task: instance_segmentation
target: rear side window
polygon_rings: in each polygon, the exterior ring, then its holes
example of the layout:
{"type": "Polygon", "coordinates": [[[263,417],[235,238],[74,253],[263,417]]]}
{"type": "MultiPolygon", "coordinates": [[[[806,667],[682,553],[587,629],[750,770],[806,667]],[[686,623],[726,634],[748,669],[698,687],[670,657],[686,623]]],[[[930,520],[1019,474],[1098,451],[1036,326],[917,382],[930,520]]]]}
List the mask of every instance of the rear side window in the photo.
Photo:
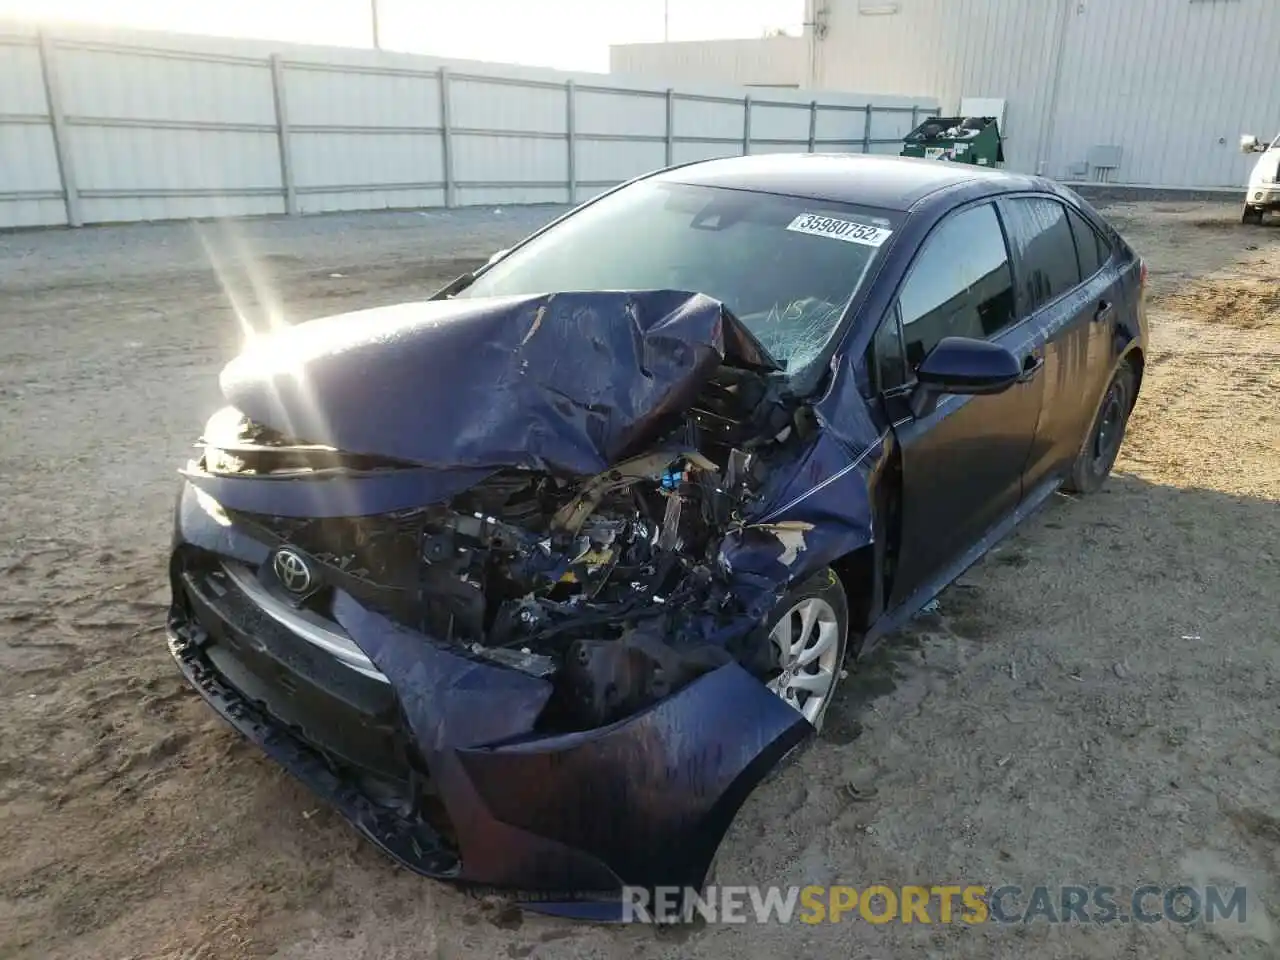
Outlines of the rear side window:
{"type": "Polygon", "coordinates": [[[956,212],[943,221],[927,239],[899,296],[907,361],[913,370],[941,339],[952,335],[983,339],[995,335],[1014,322],[1014,301],[1012,279],[1004,238],[995,210],[989,203],[956,212]]]}
{"type": "Polygon", "coordinates": [[[1100,259],[1100,263],[1104,265],[1110,261],[1113,253],[1113,249],[1109,241],[1100,233],[1095,233],[1097,244],[1098,254],[1100,259]]]}
{"type": "Polygon", "coordinates": [[[1100,265],[1104,265],[1110,262],[1114,252],[1114,248],[1111,239],[1111,235],[1107,232],[1095,229],[1094,234],[1096,242],[1100,265]]]}
{"type": "Polygon", "coordinates": [[[1017,198],[1000,202],[1017,270],[1019,305],[1022,315],[1032,313],[1046,303],[1069,291],[1080,283],[1081,275],[1074,239],[1065,207],[1057,201],[1043,198],[1017,198]]]}
{"type": "MultiPolygon", "coordinates": [[[[1078,194],[1066,189],[1075,202],[1075,206],[1067,205],[1074,228],[1078,219],[1091,229],[1095,242],[1097,258],[1100,266],[1109,263],[1115,251],[1115,243],[1118,238],[1093,207],[1078,194]]],[[[1087,278],[1088,274],[1083,273],[1084,260],[1082,260],[1082,275],[1087,278]]]]}
{"type": "Polygon", "coordinates": [[[1104,242],[1096,230],[1090,226],[1083,216],[1068,207],[1068,214],[1072,231],[1074,235],[1077,254],[1080,266],[1081,279],[1087,279],[1097,272],[1109,258],[1109,251],[1105,252],[1104,242]]]}

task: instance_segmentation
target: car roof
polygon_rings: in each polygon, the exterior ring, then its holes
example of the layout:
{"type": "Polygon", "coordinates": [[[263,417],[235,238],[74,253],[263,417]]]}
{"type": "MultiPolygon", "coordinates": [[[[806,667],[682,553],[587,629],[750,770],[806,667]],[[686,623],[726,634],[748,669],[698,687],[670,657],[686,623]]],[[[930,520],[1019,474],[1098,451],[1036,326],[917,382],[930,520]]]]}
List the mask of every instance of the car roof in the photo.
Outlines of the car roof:
{"type": "Polygon", "coordinates": [[[946,188],[965,183],[988,185],[990,194],[1018,190],[1046,190],[1042,180],[974,165],[943,161],[864,154],[772,154],[708,160],[673,168],[658,174],[656,178],[683,183],[762,192],[900,211],[909,210],[926,197],[946,188]]]}

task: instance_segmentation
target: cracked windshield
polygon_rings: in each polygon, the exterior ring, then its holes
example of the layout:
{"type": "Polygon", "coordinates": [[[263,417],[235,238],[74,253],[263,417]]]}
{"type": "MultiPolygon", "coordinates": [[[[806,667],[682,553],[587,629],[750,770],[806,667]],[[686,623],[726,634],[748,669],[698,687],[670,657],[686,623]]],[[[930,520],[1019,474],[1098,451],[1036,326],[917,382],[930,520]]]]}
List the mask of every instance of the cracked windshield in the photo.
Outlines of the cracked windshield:
{"type": "Polygon", "coordinates": [[[636,184],[598,201],[503,259],[458,296],[465,297],[520,295],[560,291],[672,289],[703,293],[720,301],[759,338],[760,342],[789,374],[795,374],[819,357],[892,230],[893,221],[881,211],[777,195],[666,182],[636,184]]]}

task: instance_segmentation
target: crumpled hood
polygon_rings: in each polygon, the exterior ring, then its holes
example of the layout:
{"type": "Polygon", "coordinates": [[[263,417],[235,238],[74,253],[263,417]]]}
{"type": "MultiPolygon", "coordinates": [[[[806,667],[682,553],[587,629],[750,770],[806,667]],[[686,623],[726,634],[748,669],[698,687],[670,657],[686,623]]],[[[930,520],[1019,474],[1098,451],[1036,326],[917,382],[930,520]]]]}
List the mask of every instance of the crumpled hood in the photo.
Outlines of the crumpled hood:
{"type": "Polygon", "coordinates": [[[258,339],[222,371],[220,384],[227,401],[251,419],[299,441],[329,445],[346,452],[394,458],[441,469],[513,466],[597,474],[652,439],[666,415],[684,411],[721,362],[767,370],[778,368],[753,336],[717,301],[701,294],[673,291],[569,293],[500,298],[425,301],[350,313],[304,323],[258,339]]]}

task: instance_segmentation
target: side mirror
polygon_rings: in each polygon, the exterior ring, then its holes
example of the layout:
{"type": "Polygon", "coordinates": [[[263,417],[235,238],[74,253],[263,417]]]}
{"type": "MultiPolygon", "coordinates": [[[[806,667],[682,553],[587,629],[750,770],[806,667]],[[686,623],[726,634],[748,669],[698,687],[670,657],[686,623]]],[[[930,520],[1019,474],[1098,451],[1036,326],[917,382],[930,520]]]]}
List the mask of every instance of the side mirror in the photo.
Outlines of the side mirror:
{"type": "Polygon", "coordinates": [[[510,249],[501,249],[490,256],[486,262],[486,266],[490,266],[507,255],[510,249]]]}
{"type": "Polygon", "coordinates": [[[1247,154],[1261,151],[1267,149],[1260,144],[1256,135],[1242,135],[1240,141],[1240,148],[1241,152],[1247,154]]]}
{"type": "Polygon", "coordinates": [[[918,385],[912,400],[912,411],[917,416],[923,415],[939,394],[969,395],[989,395],[1005,391],[1019,380],[1023,372],[1017,358],[1006,348],[983,340],[961,337],[948,337],[941,340],[923,359],[916,370],[918,385]]]}

